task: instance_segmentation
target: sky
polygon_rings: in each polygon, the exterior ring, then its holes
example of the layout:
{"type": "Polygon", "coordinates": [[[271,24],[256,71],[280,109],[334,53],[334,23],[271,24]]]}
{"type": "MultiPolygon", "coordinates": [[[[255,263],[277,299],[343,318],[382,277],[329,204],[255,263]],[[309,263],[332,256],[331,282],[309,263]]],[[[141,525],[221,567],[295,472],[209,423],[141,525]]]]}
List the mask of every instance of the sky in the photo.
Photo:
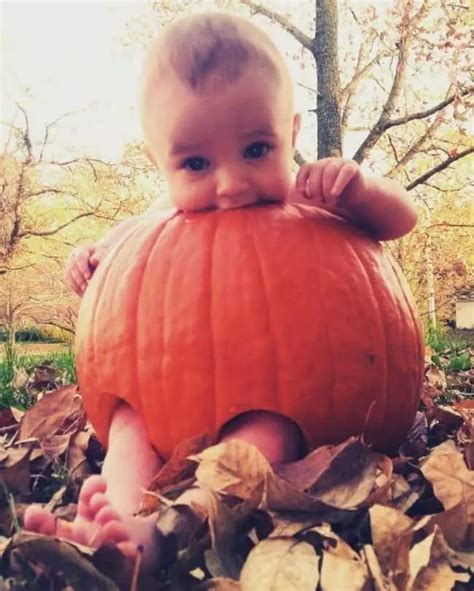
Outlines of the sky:
{"type": "Polygon", "coordinates": [[[64,144],[71,145],[78,153],[89,150],[109,159],[119,159],[125,143],[140,136],[140,132],[136,110],[138,78],[141,60],[140,52],[124,48],[120,41],[127,22],[143,10],[142,2],[60,1],[53,2],[37,1],[1,0],[0,5],[2,77],[1,118],[10,122],[16,110],[15,102],[19,101],[30,115],[33,132],[41,138],[44,125],[67,113],[75,113],[66,119],[53,137],[57,154],[64,155],[64,144]]]}

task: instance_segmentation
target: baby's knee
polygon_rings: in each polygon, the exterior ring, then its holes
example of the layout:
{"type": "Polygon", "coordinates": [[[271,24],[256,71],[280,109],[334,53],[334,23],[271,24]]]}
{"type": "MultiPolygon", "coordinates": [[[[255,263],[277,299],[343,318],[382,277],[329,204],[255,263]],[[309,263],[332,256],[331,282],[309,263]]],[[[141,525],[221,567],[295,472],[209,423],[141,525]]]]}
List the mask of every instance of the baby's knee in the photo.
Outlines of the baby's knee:
{"type": "Polygon", "coordinates": [[[262,410],[255,410],[240,414],[229,421],[220,429],[219,440],[224,441],[231,439],[241,439],[256,446],[271,464],[276,464],[294,461],[304,456],[307,452],[307,442],[300,428],[294,421],[283,415],[275,412],[262,410]]]}

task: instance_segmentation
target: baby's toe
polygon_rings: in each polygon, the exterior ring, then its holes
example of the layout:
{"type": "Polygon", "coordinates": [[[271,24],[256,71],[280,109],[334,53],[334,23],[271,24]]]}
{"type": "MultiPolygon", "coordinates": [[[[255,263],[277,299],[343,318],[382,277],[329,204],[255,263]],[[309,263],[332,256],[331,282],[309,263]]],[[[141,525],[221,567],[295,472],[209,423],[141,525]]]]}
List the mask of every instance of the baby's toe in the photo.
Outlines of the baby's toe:
{"type": "Polygon", "coordinates": [[[104,508],[110,506],[110,502],[104,493],[100,492],[96,492],[90,499],[88,507],[91,517],[95,520],[99,512],[104,508]]]}
{"type": "Polygon", "coordinates": [[[116,510],[112,508],[113,507],[109,504],[102,506],[97,512],[95,516],[95,522],[101,525],[105,525],[107,523],[111,521],[120,521],[120,516],[116,510]]]}
{"type": "Polygon", "coordinates": [[[95,475],[88,478],[83,485],[79,496],[78,505],[78,510],[77,508],[78,515],[87,520],[93,519],[94,513],[91,511],[90,504],[93,498],[97,495],[104,495],[107,487],[105,480],[101,476],[95,475]]]}
{"type": "Polygon", "coordinates": [[[24,517],[24,526],[26,530],[32,531],[46,535],[54,535],[56,532],[56,519],[50,511],[36,504],[28,507],[25,512],[24,517]]]}
{"type": "Polygon", "coordinates": [[[105,543],[117,544],[129,541],[129,534],[127,529],[121,521],[116,520],[112,520],[100,527],[95,537],[93,545],[97,547],[105,543]]]}

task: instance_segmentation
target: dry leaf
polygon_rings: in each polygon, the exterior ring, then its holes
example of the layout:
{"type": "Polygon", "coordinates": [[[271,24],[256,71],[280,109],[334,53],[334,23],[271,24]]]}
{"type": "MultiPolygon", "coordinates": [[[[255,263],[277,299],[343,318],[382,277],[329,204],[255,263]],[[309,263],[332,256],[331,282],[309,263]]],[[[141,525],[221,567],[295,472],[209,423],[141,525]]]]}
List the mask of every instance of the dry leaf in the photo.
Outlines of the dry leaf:
{"type": "Polygon", "coordinates": [[[198,585],[197,591],[241,591],[241,586],[239,582],[228,578],[222,578],[218,577],[204,582],[198,585]]]}
{"type": "Polygon", "coordinates": [[[399,568],[400,563],[405,563],[408,568],[408,550],[413,533],[412,534],[413,521],[398,510],[380,505],[375,505],[369,509],[372,538],[374,549],[383,572],[387,576],[390,570],[394,571],[399,568]],[[408,547],[405,540],[408,539],[408,547]]]}
{"type": "Polygon", "coordinates": [[[438,391],[445,393],[447,386],[446,376],[444,372],[440,370],[437,366],[431,365],[425,373],[425,377],[429,384],[433,385],[438,391]]]}
{"type": "Polygon", "coordinates": [[[461,503],[465,504],[467,511],[469,523],[474,525],[474,471],[470,471],[465,463],[462,455],[456,448],[452,441],[447,441],[434,449],[422,465],[421,470],[424,476],[432,483],[434,492],[436,496],[443,505],[446,510],[450,509],[461,503]]]}
{"type": "Polygon", "coordinates": [[[388,582],[384,578],[381,568],[374,550],[373,546],[367,544],[363,546],[363,550],[370,577],[375,591],[398,591],[388,582]]]}
{"type": "Polygon", "coordinates": [[[2,462],[0,469],[0,479],[6,486],[10,492],[22,494],[26,494],[29,492],[30,478],[30,462],[32,450],[32,443],[28,447],[10,448],[7,450],[8,458],[2,462]]]}
{"type": "Polygon", "coordinates": [[[332,459],[342,448],[346,446],[346,443],[336,446],[322,446],[318,448],[299,461],[283,464],[274,468],[276,474],[292,483],[293,486],[302,491],[306,491],[312,487],[319,477],[328,467],[332,459]]]}
{"type": "Polygon", "coordinates": [[[448,590],[452,589],[456,581],[465,582],[469,581],[469,574],[454,572],[451,567],[450,562],[450,557],[453,553],[446,543],[439,529],[435,525],[435,530],[431,536],[423,551],[424,557],[429,546],[430,551],[430,555],[428,564],[420,569],[418,576],[414,579],[412,591],[421,591],[448,590]]]}
{"type": "Polygon", "coordinates": [[[54,572],[62,572],[67,582],[75,589],[93,589],[97,591],[119,591],[115,583],[100,573],[83,554],[76,547],[68,543],[59,541],[53,538],[30,533],[22,533],[13,537],[11,543],[6,552],[11,568],[12,562],[25,561],[31,564],[38,564],[47,567],[54,567],[54,572]]]}
{"type": "Polygon", "coordinates": [[[267,474],[272,473],[271,466],[265,458],[256,447],[240,440],[236,439],[210,447],[196,456],[190,458],[200,462],[195,474],[197,480],[203,487],[218,492],[225,492],[243,499],[248,499],[254,496],[257,489],[263,490],[263,485],[267,474]]]}
{"type": "Polygon", "coordinates": [[[472,560],[472,564],[474,568],[474,524],[470,521],[466,503],[462,502],[454,507],[441,513],[432,516],[430,520],[428,529],[432,529],[436,524],[440,528],[446,541],[453,550],[469,553],[473,552],[472,560]]]}
{"type": "Polygon", "coordinates": [[[242,591],[314,591],[319,582],[319,572],[318,567],[319,559],[311,545],[288,538],[276,538],[260,542],[250,553],[243,567],[240,580],[242,591]]]}
{"type": "Polygon", "coordinates": [[[80,426],[79,422],[83,417],[82,403],[79,394],[77,386],[70,385],[62,388],[44,396],[44,397],[26,412],[21,421],[19,431],[19,439],[23,440],[35,437],[41,442],[44,438],[49,437],[61,430],[64,430],[74,422],[77,421],[77,426],[73,431],[77,431],[80,426]]]}
{"type": "MultiPolygon", "coordinates": [[[[369,501],[369,497],[378,489],[377,478],[388,471],[388,475],[391,475],[392,464],[390,460],[381,454],[375,453],[355,438],[350,438],[344,445],[340,446],[338,452],[332,459],[329,466],[310,489],[309,493],[320,501],[337,508],[349,510],[358,508],[364,503],[369,501]]],[[[380,485],[388,485],[388,478],[384,478],[380,485]]]]}
{"type": "Polygon", "coordinates": [[[265,482],[265,486],[262,504],[262,508],[272,511],[290,511],[309,512],[324,516],[326,521],[329,521],[329,514],[332,512],[337,513],[339,510],[329,506],[308,494],[300,491],[287,481],[272,474],[268,474],[265,482]]]}
{"type": "Polygon", "coordinates": [[[368,570],[366,564],[359,559],[351,559],[337,555],[330,551],[323,551],[320,586],[321,591],[361,591],[368,580],[368,570]]]}
{"type": "Polygon", "coordinates": [[[209,560],[211,557],[211,552],[205,552],[206,565],[213,576],[229,577],[233,579],[237,579],[240,573],[242,562],[234,551],[233,544],[234,544],[238,523],[235,515],[219,498],[216,494],[210,494],[207,507],[208,511],[209,529],[212,543],[212,561],[214,568],[211,567],[209,560]]]}

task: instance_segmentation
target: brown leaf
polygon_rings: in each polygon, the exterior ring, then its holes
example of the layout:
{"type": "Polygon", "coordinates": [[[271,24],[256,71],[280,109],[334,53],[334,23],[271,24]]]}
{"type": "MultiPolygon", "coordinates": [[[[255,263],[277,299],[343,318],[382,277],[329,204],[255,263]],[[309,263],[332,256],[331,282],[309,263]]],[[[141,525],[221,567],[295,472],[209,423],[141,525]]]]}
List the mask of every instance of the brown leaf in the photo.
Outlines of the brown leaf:
{"type": "Polygon", "coordinates": [[[86,454],[91,440],[92,434],[92,430],[81,430],[74,434],[69,443],[68,452],[66,458],[66,466],[72,478],[79,478],[83,480],[90,475],[91,471],[87,461],[86,454]]]}
{"type": "Polygon", "coordinates": [[[429,528],[432,530],[435,524],[440,528],[446,541],[453,550],[464,552],[474,552],[474,523],[472,519],[472,514],[469,515],[467,504],[463,501],[457,505],[441,513],[432,516],[429,523],[429,528]]]}
{"type": "Polygon", "coordinates": [[[360,591],[365,588],[368,578],[368,570],[366,564],[359,559],[352,559],[340,556],[330,551],[323,551],[320,586],[321,591],[339,591],[343,589],[346,591],[360,591]]]}
{"type": "Polygon", "coordinates": [[[393,585],[386,583],[381,568],[374,550],[373,546],[366,544],[363,548],[364,555],[371,581],[375,591],[398,591],[393,585]]]}
{"type": "Polygon", "coordinates": [[[109,579],[100,573],[76,547],[68,543],[62,542],[53,538],[30,533],[22,533],[14,536],[6,552],[6,561],[12,566],[11,562],[21,560],[33,564],[41,564],[48,568],[54,565],[54,572],[62,572],[67,582],[76,589],[93,589],[97,591],[119,591],[117,586],[109,579]]]}
{"type": "Polygon", "coordinates": [[[241,591],[241,586],[239,582],[232,579],[217,577],[204,582],[198,585],[197,591],[241,591]]]}
{"type": "Polygon", "coordinates": [[[11,408],[1,408],[0,411],[0,428],[2,427],[6,427],[14,425],[16,425],[18,421],[17,420],[11,408]]]}
{"type": "Polygon", "coordinates": [[[263,484],[267,474],[273,473],[269,463],[256,447],[240,440],[234,439],[211,447],[191,458],[199,462],[195,476],[200,485],[216,492],[225,492],[243,499],[249,499],[255,495],[255,490],[261,488],[263,491],[263,484]]]}
{"type": "Polygon", "coordinates": [[[468,515],[469,523],[474,523],[474,471],[470,471],[466,465],[462,455],[456,448],[452,441],[447,441],[434,449],[430,455],[423,463],[421,469],[424,476],[432,483],[434,492],[436,496],[443,505],[446,510],[450,509],[461,503],[465,503],[468,515]]]}
{"type": "Polygon", "coordinates": [[[72,385],[61,388],[45,396],[24,414],[20,424],[19,435],[19,439],[23,440],[31,438],[37,438],[41,443],[43,439],[66,429],[76,422],[75,432],[80,426],[80,422],[84,420],[84,413],[78,389],[76,385],[72,385]]]}
{"type": "Polygon", "coordinates": [[[444,393],[446,391],[447,385],[446,377],[443,371],[441,371],[436,365],[431,365],[425,373],[425,379],[440,392],[444,393]]]}
{"type": "Polygon", "coordinates": [[[211,550],[205,553],[206,565],[213,576],[230,577],[234,580],[238,578],[242,566],[242,562],[236,554],[233,547],[237,531],[238,523],[235,513],[222,502],[218,495],[214,494],[209,494],[208,513],[209,528],[212,544],[211,550]],[[211,567],[210,560],[213,562],[211,567]]]}
{"type": "Polygon", "coordinates": [[[319,582],[319,573],[318,569],[319,559],[311,545],[305,542],[300,542],[290,538],[274,538],[272,539],[264,540],[252,549],[242,570],[240,581],[242,591],[314,591],[319,582]]]}
{"type": "Polygon", "coordinates": [[[392,464],[389,458],[373,451],[355,438],[350,438],[344,445],[340,446],[337,454],[333,457],[329,466],[321,475],[309,491],[311,495],[323,502],[336,508],[349,510],[356,509],[368,502],[380,486],[387,486],[391,474],[392,464]],[[378,483],[377,479],[381,476],[383,477],[378,483]]]}
{"type": "Polygon", "coordinates": [[[197,454],[209,447],[213,443],[212,438],[206,434],[184,440],[176,446],[170,458],[161,468],[148,486],[140,507],[140,513],[143,514],[151,513],[159,509],[160,503],[159,498],[155,495],[147,493],[156,493],[164,496],[169,490],[179,486],[182,482],[184,486],[191,483],[195,473],[197,465],[195,460],[191,460],[190,456],[197,454]]]}
{"type": "Polygon", "coordinates": [[[33,448],[31,444],[27,447],[11,448],[7,450],[8,457],[2,464],[0,468],[0,478],[11,492],[22,494],[26,494],[29,492],[30,476],[30,457],[33,448]]]}
{"type": "Polygon", "coordinates": [[[443,405],[438,405],[430,414],[430,420],[436,419],[441,426],[442,426],[446,433],[452,433],[463,425],[464,420],[460,413],[452,407],[443,405]]]}
{"type": "Polygon", "coordinates": [[[387,575],[391,571],[400,570],[407,573],[408,567],[408,552],[413,533],[413,521],[398,510],[380,505],[374,505],[369,511],[372,539],[375,552],[383,572],[387,575]]]}
{"type": "Polygon", "coordinates": [[[63,454],[69,447],[70,442],[73,432],[68,434],[57,434],[49,436],[44,437],[41,441],[41,447],[46,455],[51,457],[56,458],[63,454]]]}
{"type": "Polygon", "coordinates": [[[263,508],[273,511],[294,511],[315,513],[319,515],[324,515],[326,521],[329,521],[329,513],[338,511],[338,510],[324,503],[310,495],[299,490],[287,481],[272,474],[269,474],[266,479],[262,504],[263,508]]]}
{"type": "Polygon", "coordinates": [[[301,460],[281,465],[274,468],[276,474],[292,483],[298,489],[302,491],[306,491],[313,486],[322,473],[328,468],[333,457],[338,454],[341,448],[345,447],[346,443],[336,446],[321,446],[309,454],[301,460]]]}
{"type": "Polygon", "coordinates": [[[410,554],[411,567],[413,574],[417,573],[412,586],[412,591],[426,591],[452,589],[456,581],[465,582],[469,581],[469,575],[464,573],[454,572],[450,564],[450,557],[453,553],[447,545],[439,529],[436,526],[434,531],[430,536],[414,547],[410,554]],[[429,557],[425,566],[425,561],[429,551],[429,557]],[[416,560],[414,554],[417,553],[416,560]]]}
{"type": "Polygon", "coordinates": [[[387,504],[393,508],[404,513],[420,498],[422,491],[416,489],[406,481],[404,477],[399,474],[394,474],[390,482],[390,486],[387,504]]]}
{"type": "Polygon", "coordinates": [[[301,514],[287,512],[280,515],[276,513],[273,517],[273,521],[274,529],[269,534],[268,538],[292,537],[304,530],[310,529],[315,524],[315,518],[311,514],[305,519],[301,517],[301,514]]]}

